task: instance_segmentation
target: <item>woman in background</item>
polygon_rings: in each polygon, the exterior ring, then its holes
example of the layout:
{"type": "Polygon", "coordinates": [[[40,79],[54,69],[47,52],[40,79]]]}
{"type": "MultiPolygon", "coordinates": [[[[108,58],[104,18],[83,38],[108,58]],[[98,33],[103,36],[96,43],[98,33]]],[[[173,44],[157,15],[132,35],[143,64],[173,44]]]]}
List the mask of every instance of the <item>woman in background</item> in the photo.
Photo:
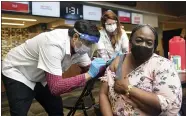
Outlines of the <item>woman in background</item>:
{"type": "Polygon", "coordinates": [[[100,39],[97,45],[97,56],[100,57],[104,58],[107,62],[111,57],[115,56],[115,54],[119,52],[124,53],[128,52],[129,48],[129,42],[128,37],[124,30],[121,27],[120,21],[119,20],[115,13],[110,10],[109,10],[105,12],[101,18],[101,24],[103,28],[100,31],[100,39]]]}

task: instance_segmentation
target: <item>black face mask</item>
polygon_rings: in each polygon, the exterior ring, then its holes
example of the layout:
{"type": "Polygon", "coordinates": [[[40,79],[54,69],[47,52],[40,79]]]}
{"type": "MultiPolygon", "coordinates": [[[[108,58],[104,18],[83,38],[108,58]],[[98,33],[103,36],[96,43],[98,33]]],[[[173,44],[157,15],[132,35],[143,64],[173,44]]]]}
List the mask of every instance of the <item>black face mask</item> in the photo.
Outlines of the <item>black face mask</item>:
{"type": "Polygon", "coordinates": [[[143,62],[147,61],[152,55],[153,53],[153,48],[150,48],[142,46],[132,44],[132,46],[131,51],[135,60],[142,63],[143,62]]]}

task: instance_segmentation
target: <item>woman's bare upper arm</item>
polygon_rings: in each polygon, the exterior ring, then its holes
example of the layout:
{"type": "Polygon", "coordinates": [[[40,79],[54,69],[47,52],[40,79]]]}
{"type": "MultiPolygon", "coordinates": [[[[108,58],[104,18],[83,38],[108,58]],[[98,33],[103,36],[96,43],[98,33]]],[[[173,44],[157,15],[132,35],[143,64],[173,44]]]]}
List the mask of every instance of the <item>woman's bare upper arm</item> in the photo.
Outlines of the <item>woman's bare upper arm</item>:
{"type": "MultiPolygon", "coordinates": [[[[121,57],[117,56],[113,61],[109,67],[112,72],[115,72],[119,62],[119,58],[121,57]]],[[[101,89],[100,88],[100,93],[102,93],[107,94],[108,92],[108,83],[106,82],[102,82],[101,89]]]]}
{"type": "MultiPolygon", "coordinates": [[[[119,58],[121,57],[117,56],[110,65],[109,67],[112,72],[115,72],[117,68],[119,62],[119,58]]],[[[102,82],[101,89],[100,88],[100,93],[102,93],[107,94],[108,92],[108,83],[106,82],[102,82]]]]}
{"type": "Polygon", "coordinates": [[[108,83],[106,82],[102,82],[100,90],[100,94],[104,94],[107,95],[108,93],[108,83]]]}
{"type": "Polygon", "coordinates": [[[120,57],[121,56],[117,56],[110,65],[109,67],[112,72],[116,72],[118,65],[120,57]]]}

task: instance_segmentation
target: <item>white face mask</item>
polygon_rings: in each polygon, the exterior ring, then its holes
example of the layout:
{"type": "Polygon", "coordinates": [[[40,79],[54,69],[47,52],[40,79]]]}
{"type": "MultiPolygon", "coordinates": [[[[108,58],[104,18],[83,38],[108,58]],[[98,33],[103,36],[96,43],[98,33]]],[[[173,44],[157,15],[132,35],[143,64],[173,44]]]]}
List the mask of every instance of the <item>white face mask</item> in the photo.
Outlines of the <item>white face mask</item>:
{"type": "Polygon", "coordinates": [[[75,49],[75,52],[81,55],[86,54],[84,53],[88,53],[89,55],[90,49],[90,48],[86,46],[83,44],[82,44],[80,48],[79,46],[79,48],[75,46],[74,51],[75,49]]]}
{"type": "Polygon", "coordinates": [[[115,31],[117,27],[116,22],[115,24],[107,25],[105,25],[107,31],[110,32],[114,32],[115,31]]]}

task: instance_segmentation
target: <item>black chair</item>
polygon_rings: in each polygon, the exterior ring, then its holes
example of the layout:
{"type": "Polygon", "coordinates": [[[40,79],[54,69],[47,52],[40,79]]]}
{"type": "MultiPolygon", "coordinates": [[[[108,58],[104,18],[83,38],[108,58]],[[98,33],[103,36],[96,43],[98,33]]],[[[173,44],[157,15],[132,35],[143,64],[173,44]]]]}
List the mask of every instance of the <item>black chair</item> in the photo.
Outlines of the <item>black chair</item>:
{"type": "Polygon", "coordinates": [[[99,104],[95,104],[94,107],[94,111],[96,115],[97,116],[102,116],[101,110],[100,109],[100,105],[99,104]]]}
{"type": "Polygon", "coordinates": [[[75,114],[76,110],[83,110],[85,116],[88,116],[87,111],[89,109],[95,105],[95,100],[92,94],[92,91],[94,87],[94,85],[97,79],[95,78],[90,80],[86,83],[86,84],[80,96],[76,97],[70,97],[64,100],[63,101],[63,108],[69,109],[70,110],[67,116],[73,116],[75,114]]]}
{"type": "Polygon", "coordinates": [[[180,115],[182,116],[186,116],[186,98],[183,98],[182,103],[181,110],[180,111],[180,115]]]}
{"type": "MultiPolygon", "coordinates": [[[[182,116],[186,116],[186,96],[184,97],[183,95],[182,101],[182,105],[180,111],[180,115],[182,116]]],[[[183,83],[182,86],[183,90],[184,89],[186,88],[186,83],[183,83]]]]}

